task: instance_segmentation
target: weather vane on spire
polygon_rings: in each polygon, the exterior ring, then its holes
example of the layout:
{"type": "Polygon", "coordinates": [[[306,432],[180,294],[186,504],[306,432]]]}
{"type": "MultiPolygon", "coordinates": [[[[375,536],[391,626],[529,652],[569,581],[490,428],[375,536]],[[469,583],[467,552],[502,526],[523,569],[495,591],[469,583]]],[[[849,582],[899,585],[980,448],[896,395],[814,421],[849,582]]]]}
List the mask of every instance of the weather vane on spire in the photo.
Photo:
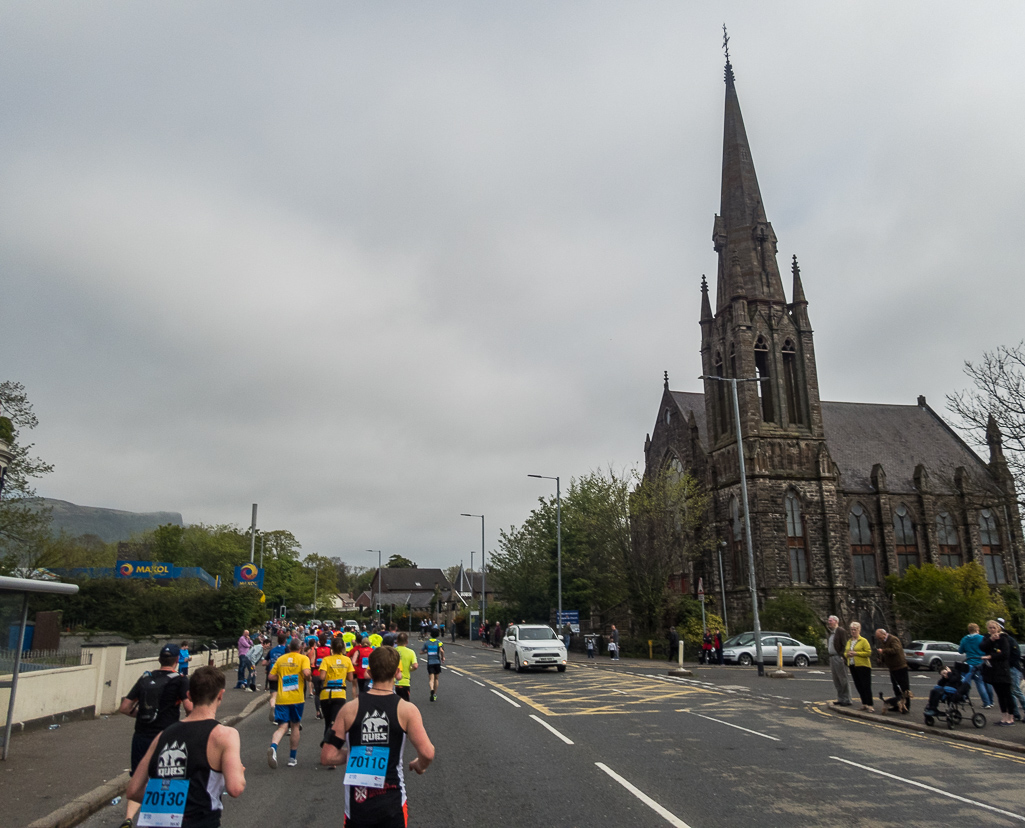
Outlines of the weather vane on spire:
{"type": "Polygon", "coordinates": [[[727,83],[735,81],[730,60],[728,45],[730,39],[727,32],[726,24],[724,22],[723,27],[723,45],[726,61],[724,73],[727,83]]]}

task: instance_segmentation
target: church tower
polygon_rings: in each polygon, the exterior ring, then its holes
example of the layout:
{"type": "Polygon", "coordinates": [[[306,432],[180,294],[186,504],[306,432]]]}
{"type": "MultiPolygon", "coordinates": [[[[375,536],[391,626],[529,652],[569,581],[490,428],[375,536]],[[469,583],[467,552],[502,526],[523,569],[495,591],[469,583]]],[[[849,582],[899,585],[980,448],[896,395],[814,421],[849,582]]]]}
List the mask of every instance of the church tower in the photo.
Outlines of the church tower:
{"type": "MultiPolygon", "coordinates": [[[[788,437],[824,439],[811,325],[796,256],[792,264],[793,285],[790,304],[786,299],[776,258],[777,240],[763,205],[737,93],[728,51],[725,72],[726,86],[720,211],[714,222],[713,243],[718,259],[714,316],[709,299],[707,282],[702,278],[701,349],[704,375],[759,380],[737,384],[742,432],[744,437],[788,437]]],[[[713,449],[735,442],[735,420],[730,383],[706,379],[704,383],[709,442],[713,449]]]]}

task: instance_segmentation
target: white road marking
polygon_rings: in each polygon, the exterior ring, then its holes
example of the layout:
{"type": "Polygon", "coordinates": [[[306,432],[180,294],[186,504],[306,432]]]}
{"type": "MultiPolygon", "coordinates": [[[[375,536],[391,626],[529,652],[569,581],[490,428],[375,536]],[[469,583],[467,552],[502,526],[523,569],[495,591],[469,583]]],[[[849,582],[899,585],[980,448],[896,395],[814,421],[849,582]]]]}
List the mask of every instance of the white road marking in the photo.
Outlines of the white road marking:
{"type": "Polygon", "coordinates": [[[470,680],[474,683],[482,687],[483,687],[487,686],[483,683],[471,678],[470,680]]]}
{"type": "Polygon", "coordinates": [[[830,758],[848,765],[907,784],[968,804],[972,805],[1025,822],[1025,816],[997,808],[993,806],[963,797],[923,783],[908,779],[877,769],[835,756],[831,756],[830,758]]]}
{"type": "Polygon", "coordinates": [[[691,712],[691,715],[697,716],[704,719],[725,725],[736,729],[774,741],[782,741],[776,737],[745,728],[726,721],[691,712]]]}
{"type": "Polygon", "coordinates": [[[575,743],[548,723],[534,714],[530,714],[530,717],[536,721],[568,745],[572,745],[575,743]]]}
{"type": "Polygon", "coordinates": [[[625,692],[617,689],[613,689],[612,692],[619,693],[619,694],[628,695],[625,692]]]}
{"type": "Polygon", "coordinates": [[[687,824],[653,800],[603,763],[597,762],[596,766],[608,775],[645,804],[676,828],[691,828],[687,824]]]}
{"type": "Polygon", "coordinates": [[[501,698],[509,703],[513,706],[519,708],[521,707],[521,705],[505,695],[496,690],[492,688],[491,691],[501,698]]]}

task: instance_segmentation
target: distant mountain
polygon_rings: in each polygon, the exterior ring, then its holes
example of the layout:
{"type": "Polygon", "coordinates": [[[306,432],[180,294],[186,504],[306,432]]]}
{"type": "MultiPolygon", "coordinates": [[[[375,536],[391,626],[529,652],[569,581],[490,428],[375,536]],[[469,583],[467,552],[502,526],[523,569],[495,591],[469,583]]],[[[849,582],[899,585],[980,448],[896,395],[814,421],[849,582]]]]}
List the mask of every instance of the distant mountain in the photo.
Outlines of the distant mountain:
{"type": "Polygon", "coordinates": [[[106,543],[129,540],[134,534],[147,531],[165,524],[184,525],[182,515],[176,512],[160,512],[138,513],[98,507],[81,506],[65,501],[47,498],[37,498],[41,506],[52,508],[52,528],[55,534],[62,530],[72,537],[84,535],[96,535],[106,543]]]}

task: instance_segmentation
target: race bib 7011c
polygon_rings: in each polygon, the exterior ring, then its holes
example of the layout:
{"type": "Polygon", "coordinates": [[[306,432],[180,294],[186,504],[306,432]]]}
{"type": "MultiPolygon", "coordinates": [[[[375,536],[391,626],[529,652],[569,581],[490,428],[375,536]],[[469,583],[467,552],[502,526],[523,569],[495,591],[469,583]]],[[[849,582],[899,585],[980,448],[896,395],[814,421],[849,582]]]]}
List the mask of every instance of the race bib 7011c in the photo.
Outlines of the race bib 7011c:
{"type": "Polygon", "coordinates": [[[389,755],[389,747],[355,746],[351,748],[346,766],[346,773],[343,781],[345,785],[362,786],[379,789],[384,787],[389,755]]]}

